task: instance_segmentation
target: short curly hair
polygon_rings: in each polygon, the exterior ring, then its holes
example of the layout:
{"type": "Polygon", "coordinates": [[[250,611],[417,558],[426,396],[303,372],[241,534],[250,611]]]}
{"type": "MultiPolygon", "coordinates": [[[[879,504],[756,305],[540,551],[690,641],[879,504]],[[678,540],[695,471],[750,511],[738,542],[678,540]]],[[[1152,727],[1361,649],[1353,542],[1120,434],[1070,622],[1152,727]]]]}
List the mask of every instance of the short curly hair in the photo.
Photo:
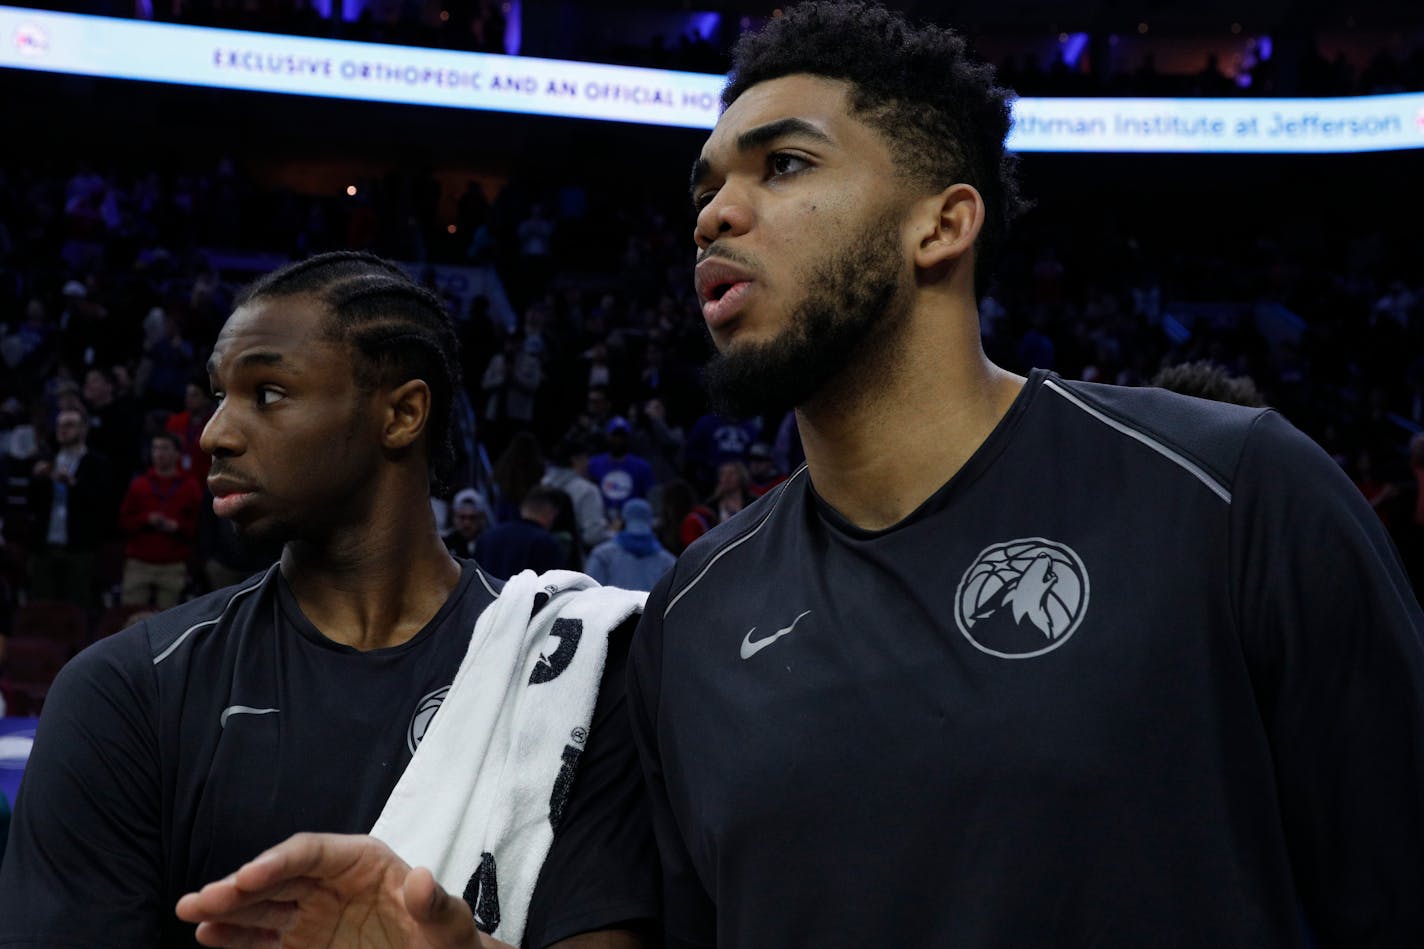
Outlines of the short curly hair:
{"type": "Polygon", "coordinates": [[[743,34],[732,51],[732,68],[721,98],[724,109],[752,86],[791,74],[806,74],[850,82],[851,111],[885,136],[904,175],[916,184],[937,191],[959,181],[974,186],[985,199],[986,218],[978,240],[975,271],[976,292],[982,297],[1001,251],[1010,221],[1023,210],[1014,157],[1003,148],[1011,123],[1012,92],[995,84],[993,67],[972,59],[962,36],[950,29],[929,25],[917,27],[900,14],[861,0],[797,4],[758,32],[743,34]]]}

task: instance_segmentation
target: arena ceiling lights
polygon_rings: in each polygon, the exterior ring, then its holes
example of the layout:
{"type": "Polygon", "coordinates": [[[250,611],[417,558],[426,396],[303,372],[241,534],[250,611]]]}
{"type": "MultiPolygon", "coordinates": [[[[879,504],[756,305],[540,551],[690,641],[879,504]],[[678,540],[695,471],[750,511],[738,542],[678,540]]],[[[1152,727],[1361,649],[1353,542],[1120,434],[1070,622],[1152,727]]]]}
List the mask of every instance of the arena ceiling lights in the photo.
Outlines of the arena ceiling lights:
{"type": "MultiPolygon", "coordinates": [[[[717,119],[722,76],[629,67],[309,38],[0,7],[0,67],[250,91],[623,122],[682,128],[711,128],[717,119]]],[[[1020,152],[1259,153],[1343,153],[1424,148],[1424,93],[1330,99],[1189,99],[1025,98],[1018,101],[1008,147],[1020,152]]]]}

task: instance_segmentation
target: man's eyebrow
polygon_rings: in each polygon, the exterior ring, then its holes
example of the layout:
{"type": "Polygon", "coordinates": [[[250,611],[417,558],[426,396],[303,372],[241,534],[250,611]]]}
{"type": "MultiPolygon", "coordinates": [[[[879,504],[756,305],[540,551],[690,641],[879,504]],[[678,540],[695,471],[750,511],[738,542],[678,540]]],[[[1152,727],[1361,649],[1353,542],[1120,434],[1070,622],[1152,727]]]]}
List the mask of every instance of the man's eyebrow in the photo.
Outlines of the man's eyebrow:
{"type": "MultiPolygon", "coordinates": [[[[832,138],[821,129],[806,120],[794,117],[789,117],[749,129],[738,136],[735,143],[738,151],[743,153],[757,150],[780,138],[788,136],[799,136],[824,144],[832,144],[832,138]]],[[[693,164],[690,183],[690,196],[695,197],[696,188],[707,176],[712,168],[706,158],[698,158],[693,164]]]]}
{"type": "MultiPolygon", "coordinates": [[[[245,368],[251,365],[258,365],[290,371],[295,371],[295,366],[281,353],[273,351],[256,350],[243,353],[232,364],[231,369],[235,371],[245,368]]],[[[209,375],[216,375],[217,362],[215,356],[209,359],[206,368],[209,375]]]]}
{"type": "Polygon", "coordinates": [[[749,129],[740,134],[736,141],[737,149],[742,152],[751,151],[765,146],[774,140],[788,136],[798,136],[812,139],[822,144],[830,144],[832,141],[829,135],[816,126],[800,118],[789,117],[749,129]]]}

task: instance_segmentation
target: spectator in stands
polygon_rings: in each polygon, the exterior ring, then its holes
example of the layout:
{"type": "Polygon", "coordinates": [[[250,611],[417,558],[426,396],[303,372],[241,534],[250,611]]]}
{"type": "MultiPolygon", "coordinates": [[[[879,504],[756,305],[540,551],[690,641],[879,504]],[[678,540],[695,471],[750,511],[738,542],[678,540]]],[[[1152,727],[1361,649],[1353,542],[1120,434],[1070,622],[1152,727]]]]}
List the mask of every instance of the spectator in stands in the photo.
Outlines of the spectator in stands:
{"type": "Polygon", "coordinates": [[[607,387],[603,385],[592,385],[588,387],[583,411],[577,414],[565,435],[580,437],[590,446],[590,450],[602,445],[605,437],[604,433],[614,415],[611,396],[607,387]]]}
{"type": "Polygon", "coordinates": [[[16,399],[9,399],[5,403],[6,446],[3,458],[4,484],[3,506],[0,510],[3,520],[4,539],[7,544],[17,544],[28,550],[43,542],[37,535],[39,526],[49,520],[46,512],[42,522],[31,508],[30,496],[39,449],[35,426],[29,423],[24,406],[16,399]]]}
{"type": "Polygon", "coordinates": [[[634,451],[647,459],[652,466],[654,479],[658,484],[680,476],[684,453],[684,434],[681,426],[674,424],[670,418],[667,406],[661,399],[653,398],[641,404],[635,403],[630,407],[631,444],[634,451]]]}
{"type": "Polygon", "coordinates": [[[560,490],[567,494],[571,501],[580,541],[585,549],[591,550],[609,538],[609,527],[602,495],[598,487],[588,477],[590,452],[587,441],[578,435],[570,435],[561,440],[555,447],[541,483],[560,490]]]}
{"type": "Polygon", "coordinates": [[[719,466],[728,461],[739,461],[745,457],[749,448],[757,438],[761,426],[759,420],[736,419],[719,413],[709,412],[698,419],[689,432],[686,441],[686,463],[692,480],[705,490],[717,479],[719,466]]]}
{"type": "Polygon", "coordinates": [[[747,464],[748,476],[747,493],[754,497],[760,497],[772,488],[786,480],[787,475],[778,470],[771,447],[764,442],[757,442],[752,445],[747,454],[747,464]]]}
{"type": "Polygon", "coordinates": [[[527,429],[532,425],[537,398],[544,381],[543,367],[537,355],[526,350],[517,334],[505,337],[502,351],[493,355],[486,366],[480,382],[483,401],[482,419],[486,427],[486,439],[491,451],[500,449],[513,431],[527,429]]]}
{"type": "Polygon", "coordinates": [[[647,460],[631,452],[629,448],[631,429],[627,419],[615,415],[606,426],[608,450],[596,455],[589,461],[589,477],[600,487],[606,510],[614,517],[625,501],[632,497],[645,498],[653,484],[652,468],[647,460]]]}
{"type": "Polygon", "coordinates": [[[691,484],[678,477],[660,486],[657,492],[657,513],[655,524],[659,540],[663,547],[676,556],[681,554],[687,545],[682,540],[682,529],[684,522],[697,506],[696,496],[691,484]]]}
{"type": "Polygon", "coordinates": [[[493,488],[493,502],[492,521],[499,523],[518,519],[522,502],[529,492],[540,484],[547,468],[538,441],[530,432],[518,432],[495,461],[492,472],[493,488]]]}
{"type": "Polygon", "coordinates": [[[525,302],[536,298],[542,291],[552,273],[554,224],[548,217],[542,204],[536,203],[530,209],[529,216],[518,225],[517,234],[520,264],[520,270],[517,291],[521,293],[525,302]]]}
{"type": "Polygon", "coordinates": [[[441,538],[453,556],[469,559],[474,558],[476,541],[488,526],[489,520],[487,503],[474,488],[466,488],[456,493],[451,505],[452,529],[441,538]]]}
{"type": "Polygon", "coordinates": [[[750,491],[750,479],[746,466],[736,461],[725,461],[718,468],[718,478],[716,488],[705,504],[694,507],[684,520],[680,533],[680,540],[684,547],[688,545],[715,526],[728,520],[750,504],[754,498],[750,491]]]}
{"type": "Polygon", "coordinates": [[[31,557],[31,593],[38,599],[59,599],[87,607],[93,605],[92,583],[95,553],[101,541],[111,535],[115,516],[113,478],[110,462],[101,454],[86,448],[87,414],[83,409],[70,409],[60,412],[55,420],[56,453],[34,464],[29,503],[43,545],[31,557]]]}
{"type": "Polygon", "coordinates": [[[121,602],[166,609],[178,603],[188,579],[188,565],[197,537],[203,495],[196,482],[180,470],[181,439],[170,432],[161,432],[151,440],[151,469],[131,481],[120,510],[120,527],[126,540],[121,602]]]}
{"type": "Polygon", "coordinates": [[[171,314],[160,311],[161,329],[156,339],[145,351],[145,396],[148,407],[172,409],[184,402],[185,390],[197,368],[194,346],[183,337],[178,319],[171,314]]]}
{"type": "Polygon", "coordinates": [[[117,395],[111,372],[101,368],[91,368],[86,372],[81,392],[90,415],[89,444],[110,459],[117,478],[124,479],[132,475],[139,466],[139,450],[141,443],[141,419],[137,405],[130,395],[117,395]]]}
{"type": "Polygon", "coordinates": [[[1218,365],[1207,359],[1163,367],[1152,379],[1149,385],[1196,397],[1251,407],[1265,407],[1267,403],[1249,376],[1234,377],[1218,365]]]}
{"type": "Polygon", "coordinates": [[[566,553],[550,530],[559,514],[559,491],[545,486],[537,486],[527,494],[519,508],[519,518],[486,529],[475,542],[475,559],[490,574],[500,579],[507,579],[527,569],[542,572],[565,567],[566,553]]]}
{"type": "Polygon", "coordinates": [[[212,460],[200,447],[199,440],[203,430],[214,411],[215,405],[207,386],[207,380],[195,378],[188,383],[184,391],[184,409],[168,418],[165,428],[179,438],[182,453],[179,465],[181,472],[200,485],[205,484],[212,460]]]}
{"type": "Polygon", "coordinates": [[[660,544],[654,531],[652,507],[644,499],[634,498],[625,502],[622,508],[623,527],[613,538],[600,544],[592,550],[585,564],[585,572],[601,584],[634,590],[650,591],[663,574],[675,564],[675,557],[660,544]]]}

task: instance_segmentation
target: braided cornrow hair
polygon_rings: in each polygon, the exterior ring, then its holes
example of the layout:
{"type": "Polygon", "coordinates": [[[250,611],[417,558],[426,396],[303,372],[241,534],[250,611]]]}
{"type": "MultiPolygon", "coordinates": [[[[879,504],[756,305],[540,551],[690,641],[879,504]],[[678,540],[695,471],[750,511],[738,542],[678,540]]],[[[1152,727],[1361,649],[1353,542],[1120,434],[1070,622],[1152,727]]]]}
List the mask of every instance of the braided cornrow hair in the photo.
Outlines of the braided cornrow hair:
{"type": "Polygon", "coordinates": [[[312,295],[329,309],[333,337],[350,344],[356,357],[353,368],[356,385],[366,391],[419,378],[426,382],[432,394],[427,443],[432,482],[438,487],[449,474],[455,461],[452,403],[461,381],[458,338],[450,314],[437,296],[413,281],[398,265],[366,252],[342,251],[317,255],[285,266],[257,280],[237,297],[235,308],[261,298],[312,295]]]}

